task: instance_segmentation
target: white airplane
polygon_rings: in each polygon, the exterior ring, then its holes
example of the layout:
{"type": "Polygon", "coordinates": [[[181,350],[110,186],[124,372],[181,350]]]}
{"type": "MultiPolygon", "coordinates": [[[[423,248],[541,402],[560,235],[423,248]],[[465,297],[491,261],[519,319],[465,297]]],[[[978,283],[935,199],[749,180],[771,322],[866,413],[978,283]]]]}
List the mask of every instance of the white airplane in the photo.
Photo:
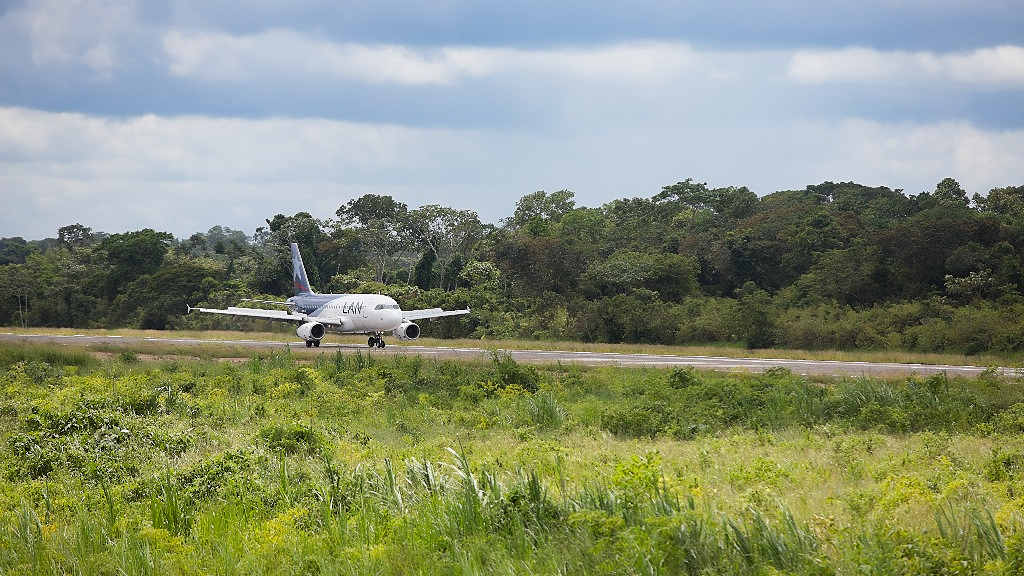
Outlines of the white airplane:
{"type": "Polygon", "coordinates": [[[307,347],[319,347],[320,342],[327,332],[369,334],[368,345],[372,347],[384,348],[383,333],[390,331],[398,339],[404,341],[414,340],[420,336],[420,328],[413,320],[468,314],[470,309],[446,311],[439,308],[403,311],[393,298],[377,294],[317,294],[311,289],[297,244],[291,243],[295,295],[283,302],[258,300],[251,301],[284,306],[288,310],[273,310],[239,307],[230,307],[226,309],[188,308],[189,312],[195,311],[199,312],[291,322],[299,324],[296,334],[305,341],[307,347]]]}

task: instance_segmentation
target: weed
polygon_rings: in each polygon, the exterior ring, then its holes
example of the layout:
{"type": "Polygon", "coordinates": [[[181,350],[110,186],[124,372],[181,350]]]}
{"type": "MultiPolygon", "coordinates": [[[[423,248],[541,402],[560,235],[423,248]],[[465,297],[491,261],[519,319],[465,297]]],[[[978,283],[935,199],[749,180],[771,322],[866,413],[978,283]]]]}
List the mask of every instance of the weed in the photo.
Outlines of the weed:
{"type": "Polygon", "coordinates": [[[540,393],[529,399],[529,410],[532,421],[541,428],[550,430],[559,428],[565,419],[565,412],[551,394],[547,393],[540,393]]]}
{"type": "Polygon", "coordinates": [[[168,471],[164,473],[151,489],[149,505],[150,518],[153,528],[164,529],[177,536],[185,536],[191,532],[195,517],[194,502],[189,494],[181,492],[168,471]]]}
{"type": "Polygon", "coordinates": [[[323,354],[308,363],[288,353],[252,357],[244,363],[183,360],[127,366],[115,356],[108,361],[79,368],[27,357],[9,364],[0,379],[5,398],[0,410],[0,573],[265,574],[541,573],[648,574],[1010,574],[1024,565],[1020,494],[1024,485],[1024,387],[1008,378],[827,379],[813,383],[793,373],[719,374],[685,368],[673,370],[522,366],[499,354],[487,362],[432,361],[353,354],[323,354]]]}
{"type": "Polygon", "coordinates": [[[534,366],[520,364],[515,361],[510,353],[495,351],[492,356],[493,367],[495,374],[494,381],[502,388],[515,386],[534,394],[538,389],[540,382],[540,374],[534,366]]]}
{"type": "Polygon", "coordinates": [[[286,424],[275,423],[262,427],[258,433],[258,437],[266,442],[267,447],[273,451],[279,451],[289,454],[297,454],[302,453],[314,455],[321,453],[324,449],[323,440],[320,433],[304,422],[291,422],[286,424]]]}

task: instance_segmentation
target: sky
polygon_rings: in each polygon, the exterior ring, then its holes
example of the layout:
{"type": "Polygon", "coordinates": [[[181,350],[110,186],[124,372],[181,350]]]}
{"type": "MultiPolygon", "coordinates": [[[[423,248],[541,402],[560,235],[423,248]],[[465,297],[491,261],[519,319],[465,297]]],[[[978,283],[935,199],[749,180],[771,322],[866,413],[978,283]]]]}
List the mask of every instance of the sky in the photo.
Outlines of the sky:
{"type": "Polygon", "coordinates": [[[598,207],[617,198],[652,197],[664,186],[690,178],[713,187],[746,186],[759,195],[830,181],[885,186],[917,195],[951,176],[971,195],[997,187],[1024,185],[1024,7],[1019,0],[562,0],[218,0],[0,0],[0,237],[47,238],[71,223],[114,234],[150,228],[184,238],[218,225],[251,234],[275,215],[305,212],[327,220],[344,204],[365,194],[389,195],[413,208],[433,203],[477,213],[490,224],[512,215],[517,199],[535,191],[572,190],[578,206],[598,207]]]}

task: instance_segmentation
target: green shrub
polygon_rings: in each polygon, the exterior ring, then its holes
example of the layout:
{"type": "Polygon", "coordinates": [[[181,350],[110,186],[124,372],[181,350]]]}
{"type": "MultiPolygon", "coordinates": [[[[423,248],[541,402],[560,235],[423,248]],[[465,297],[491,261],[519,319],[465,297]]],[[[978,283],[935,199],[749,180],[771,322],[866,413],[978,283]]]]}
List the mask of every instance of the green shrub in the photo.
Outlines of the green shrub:
{"type": "Polygon", "coordinates": [[[516,386],[533,394],[538,390],[540,382],[540,374],[534,366],[528,365],[522,365],[516,362],[509,353],[494,352],[493,357],[494,380],[501,388],[516,386]]]}
{"type": "Polygon", "coordinates": [[[1011,434],[1016,434],[1024,432],[1024,403],[1017,403],[1004,410],[997,413],[992,419],[992,425],[994,430],[1002,433],[1011,434]]]}
{"type": "Polygon", "coordinates": [[[600,423],[601,428],[619,436],[634,438],[652,438],[665,433],[673,422],[673,411],[667,403],[646,398],[640,398],[621,401],[608,408],[601,414],[600,423]]]}
{"type": "Polygon", "coordinates": [[[699,374],[693,366],[688,366],[681,368],[675,367],[670,370],[668,378],[668,382],[671,387],[675,389],[680,389],[689,387],[694,385],[700,383],[700,379],[699,374]]]}
{"type": "Polygon", "coordinates": [[[221,453],[200,461],[183,470],[179,470],[175,476],[175,483],[195,501],[233,498],[243,502],[259,497],[263,491],[257,474],[266,464],[266,457],[241,449],[221,453]]]}
{"type": "Polygon", "coordinates": [[[992,455],[985,464],[985,476],[989,481],[996,482],[1014,481],[1024,478],[1024,454],[1019,451],[1003,452],[998,447],[993,449],[992,455]]]}
{"type": "Polygon", "coordinates": [[[301,453],[314,455],[324,452],[323,440],[320,433],[304,422],[291,422],[286,424],[275,423],[262,427],[257,436],[263,440],[271,451],[281,451],[287,454],[297,454],[301,453]]]}

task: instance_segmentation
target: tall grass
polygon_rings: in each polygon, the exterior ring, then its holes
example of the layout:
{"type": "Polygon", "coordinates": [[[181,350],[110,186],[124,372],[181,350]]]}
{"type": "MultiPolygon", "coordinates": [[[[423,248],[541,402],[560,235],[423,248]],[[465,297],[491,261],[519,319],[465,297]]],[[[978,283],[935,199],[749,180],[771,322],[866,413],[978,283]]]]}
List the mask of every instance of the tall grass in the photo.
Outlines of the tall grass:
{"type": "Polygon", "coordinates": [[[7,368],[18,363],[41,364],[52,366],[66,366],[89,367],[98,365],[99,361],[91,356],[87,350],[73,347],[41,346],[33,343],[5,342],[0,348],[0,368],[7,368]]]}
{"type": "Polygon", "coordinates": [[[489,362],[463,363],[361,354],[323,355],[312,363],[285,352],[252,356],[242,363],[191,361],[126,363],[116,358],[83,366],[16,362],[1,371],[0,438],[0,573],[249,574],[523,574],[815,574],[890,573],[1009,574],[1023,563],[1024,415],[1020,383],[991,375],[979,380],[838,379],[815,383],[781,370],[762,375],[701,373],[695,370],[523,367],[498,354],[489,362]]]}

